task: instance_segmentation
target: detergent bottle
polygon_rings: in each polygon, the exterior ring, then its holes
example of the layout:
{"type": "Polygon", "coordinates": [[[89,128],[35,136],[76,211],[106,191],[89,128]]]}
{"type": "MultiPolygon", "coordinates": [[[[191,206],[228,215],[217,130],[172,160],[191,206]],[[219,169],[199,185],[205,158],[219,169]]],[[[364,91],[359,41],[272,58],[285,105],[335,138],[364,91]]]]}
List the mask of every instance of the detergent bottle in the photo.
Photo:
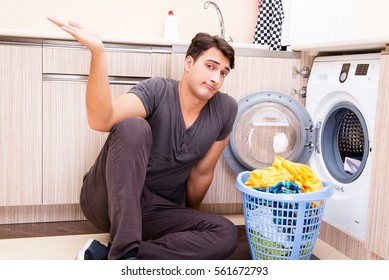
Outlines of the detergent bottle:
{"type": "Polygon", "coordinates": [[[179,39],[178,38],[178,20],[176,16],[174,15],[173,11],[170,10],[164,20],[164,39],[175,40],[179,39]]]}

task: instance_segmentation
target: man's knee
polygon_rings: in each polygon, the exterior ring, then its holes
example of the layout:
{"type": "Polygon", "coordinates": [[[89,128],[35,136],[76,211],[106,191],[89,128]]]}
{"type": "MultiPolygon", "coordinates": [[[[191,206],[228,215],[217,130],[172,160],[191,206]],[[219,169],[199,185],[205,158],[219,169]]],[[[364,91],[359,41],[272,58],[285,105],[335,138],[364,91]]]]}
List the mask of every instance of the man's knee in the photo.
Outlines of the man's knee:
{"type": "Polygon", "coordinates": [[[116,135],[128,142],[128,144],[132,145],[143,144],[147,144],[151,147],[152,138],[152,134],[151,129],[149,123],[145,119],[137,117],[128,118],[124,119],[113,126],[111,133],[116,135]]]}

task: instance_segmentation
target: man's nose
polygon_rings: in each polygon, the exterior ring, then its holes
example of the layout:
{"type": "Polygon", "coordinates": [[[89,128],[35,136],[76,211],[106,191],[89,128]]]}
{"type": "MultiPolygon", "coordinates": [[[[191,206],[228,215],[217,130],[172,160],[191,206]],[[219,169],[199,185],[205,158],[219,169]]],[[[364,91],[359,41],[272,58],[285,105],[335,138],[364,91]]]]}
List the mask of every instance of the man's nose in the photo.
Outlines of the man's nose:
{"type": "Polygon", "coordinates": [[[216,73],[213,73],[212,77],[211,75],[211,80],[215,83],[219,83],[220,79],[220,74],[215,72],[216,73]]]}

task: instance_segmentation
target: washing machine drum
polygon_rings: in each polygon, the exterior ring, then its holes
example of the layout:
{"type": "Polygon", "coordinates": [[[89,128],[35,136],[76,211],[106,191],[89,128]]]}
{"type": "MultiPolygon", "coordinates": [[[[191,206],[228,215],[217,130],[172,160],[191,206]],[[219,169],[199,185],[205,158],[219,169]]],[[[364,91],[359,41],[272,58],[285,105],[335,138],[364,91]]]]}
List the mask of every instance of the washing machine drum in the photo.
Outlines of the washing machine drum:
{"type": "Polygon", "coordinates": [[[271,166],[276,156],[280,156],[284,158],[295,162],[306,163],[309,159],[312,152],[313,127],[311,118],[303,105],[294,98],[281,92],[269,91],[259,91],[246,96],[238,101],[238,113],[234,124],[229,143],[223,152],[224,157],[232,169],[237,173],[248,170],[260,169],[271,166]]]}
{"type": "Polygon", "coordinates": [[[321,131],[320,151],[322,155],[325,166],[333,178],[342,183],[350,183],[356,180],[363,171],[368,159],[370,150],[369,141],[368,129],[362,113],[350,102],[340,102],[329,111],[322,125],[321,131]]]}

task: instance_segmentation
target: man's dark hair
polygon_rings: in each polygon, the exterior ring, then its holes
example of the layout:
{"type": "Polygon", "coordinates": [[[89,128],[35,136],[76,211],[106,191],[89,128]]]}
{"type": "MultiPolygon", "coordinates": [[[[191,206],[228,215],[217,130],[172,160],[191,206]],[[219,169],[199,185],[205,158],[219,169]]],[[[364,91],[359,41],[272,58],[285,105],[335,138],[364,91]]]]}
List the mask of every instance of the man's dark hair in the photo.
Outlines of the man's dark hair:
{"type": "Polygon", "coordinates": [[[185,57],[191,56],[195,62],[202,53],[213,47],[217,48],[230,62],[230,69],[234,69],[235,58],[235,54],[234,49],[230,46],[228,42],[218,36],[212,36],[206,33],[198,33],[192,40],[185,57]]]}

